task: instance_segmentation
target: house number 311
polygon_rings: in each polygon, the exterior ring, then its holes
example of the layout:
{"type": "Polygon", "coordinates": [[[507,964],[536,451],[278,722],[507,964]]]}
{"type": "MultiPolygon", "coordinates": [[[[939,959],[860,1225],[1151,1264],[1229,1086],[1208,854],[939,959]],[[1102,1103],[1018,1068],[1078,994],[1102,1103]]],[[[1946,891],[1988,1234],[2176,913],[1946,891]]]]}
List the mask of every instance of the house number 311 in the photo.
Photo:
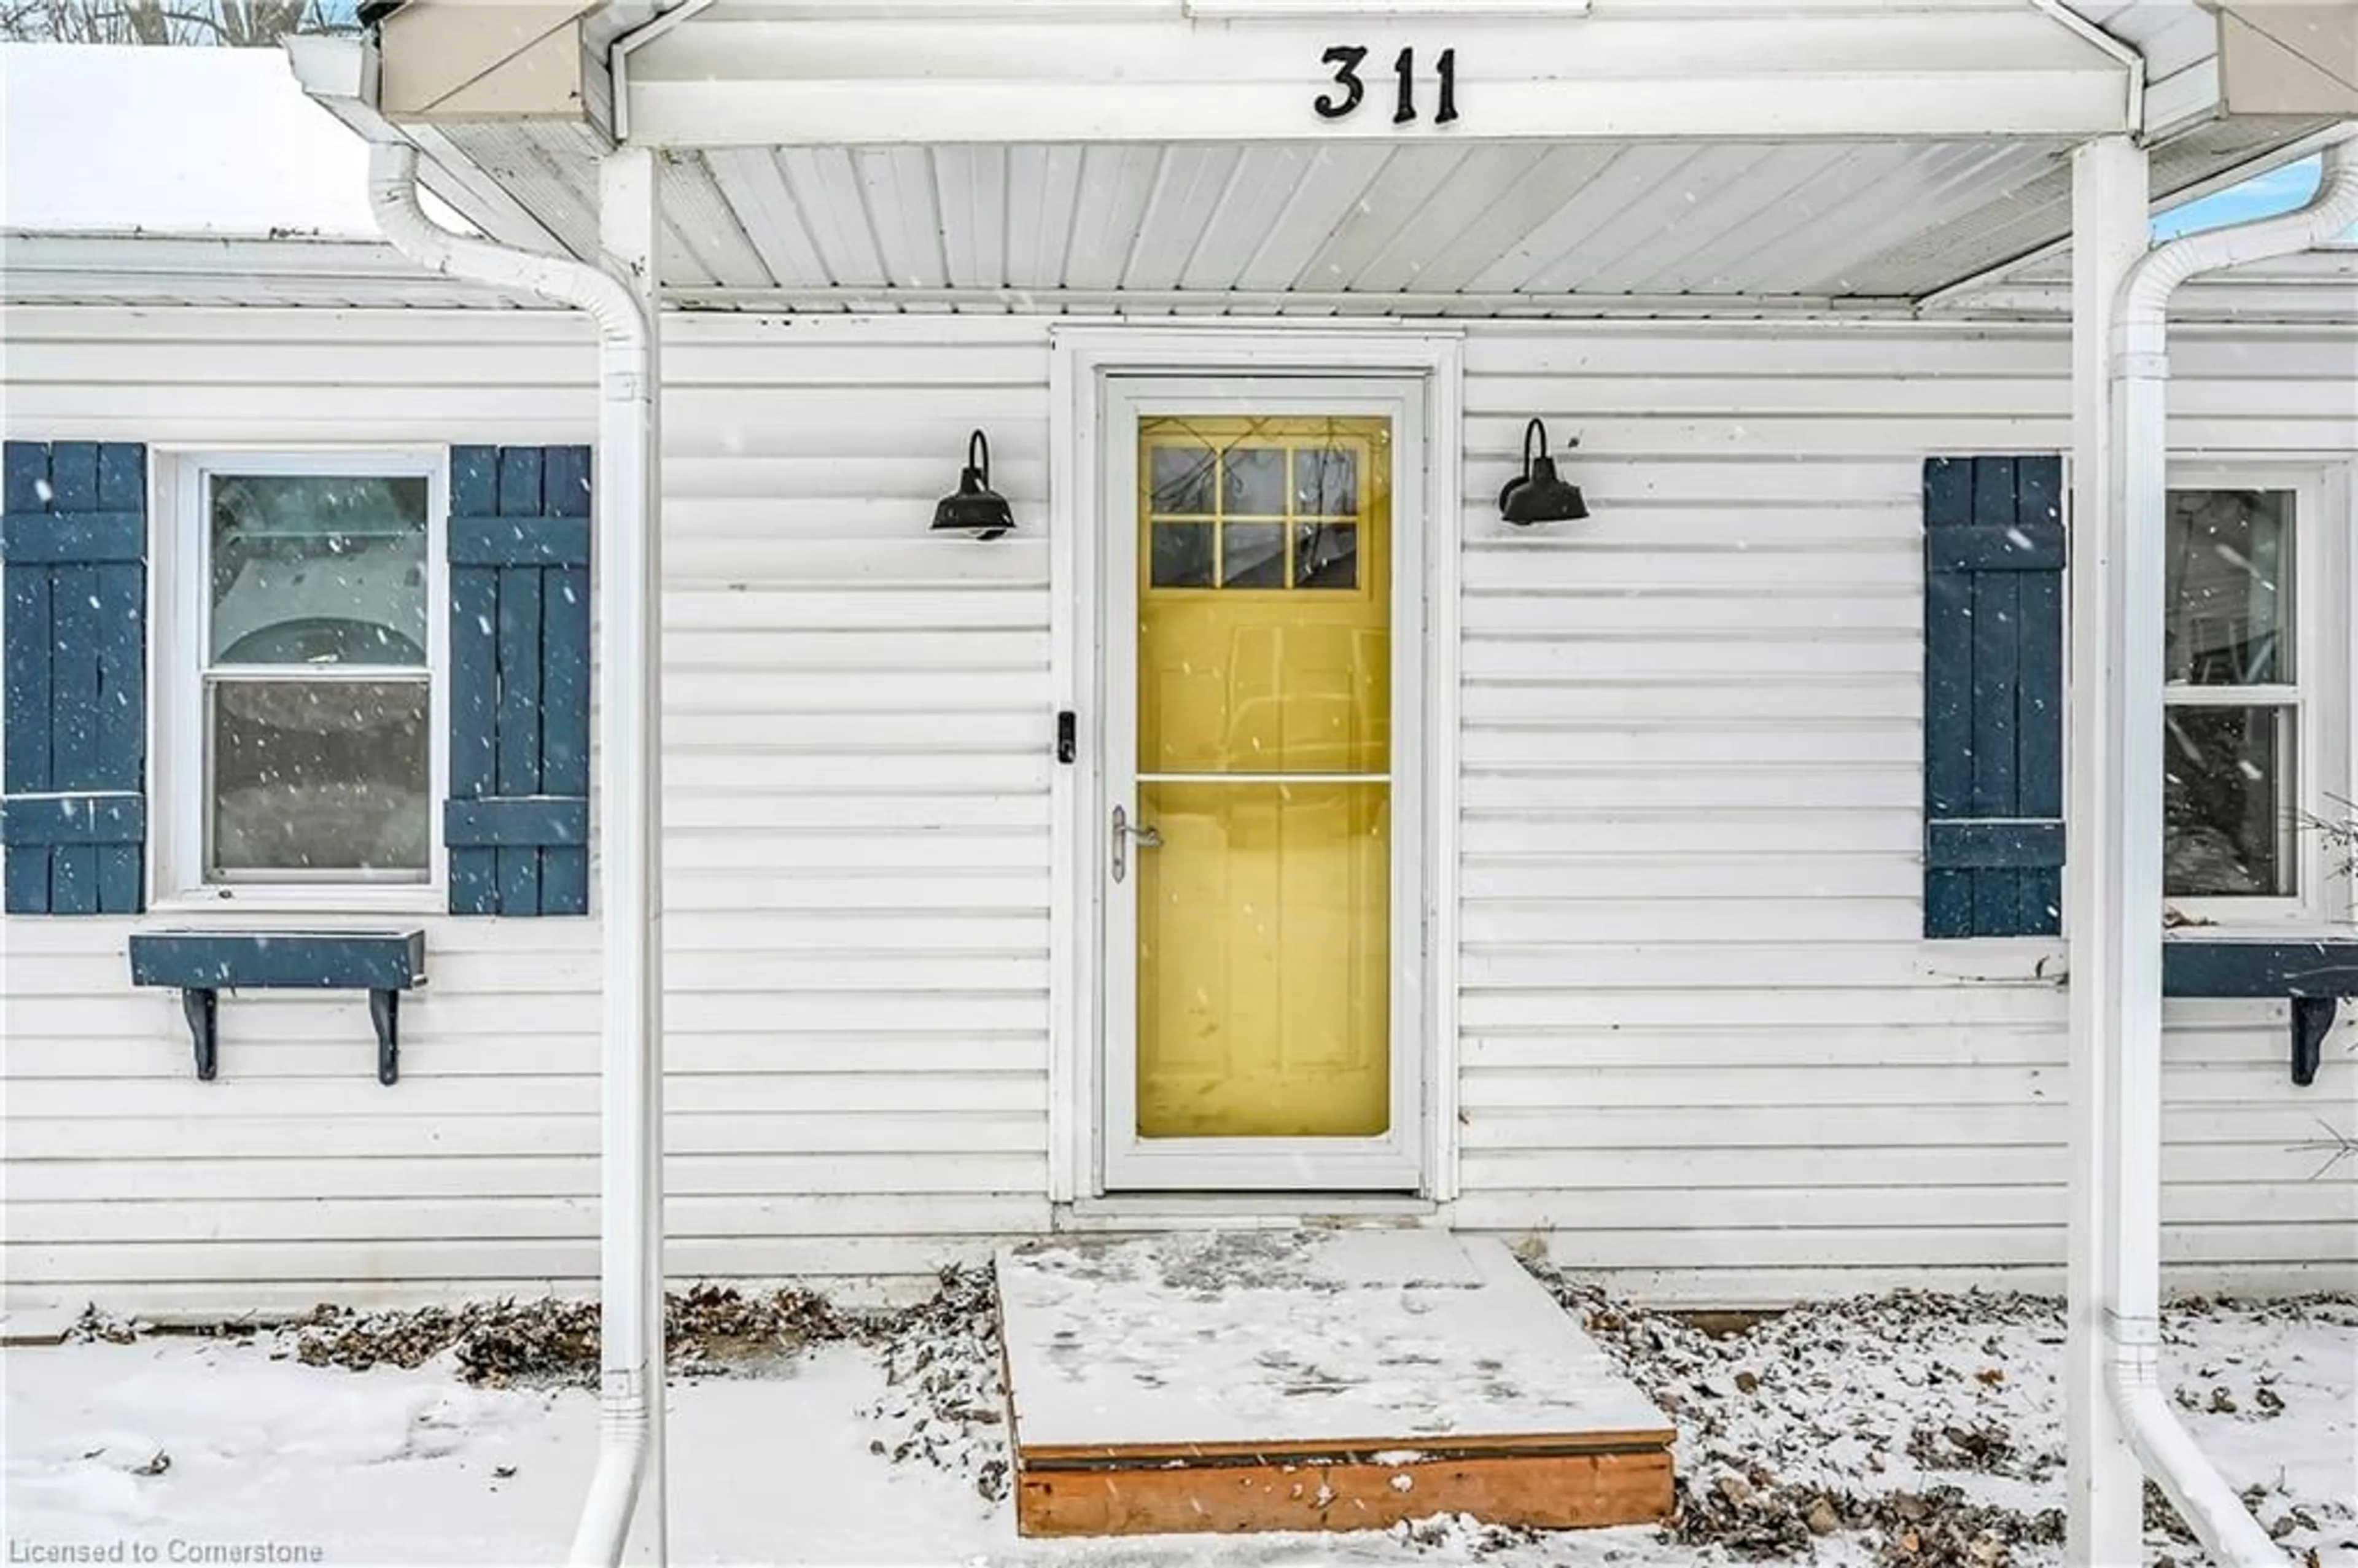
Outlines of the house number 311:
{"type": "MultiPolygon", "coordinates": [[[[1366,96],[1367,86],[1357,71],[1370,51],[1363,46],[1336,46],[1324,51],[1322,62],[1335,69],[1334,82],[1342,93],[1324,92],[1314,101],[1314,110],[1322,119],[1341,120],[1357,110],[1366,96]]],[[[1392,124],[1408,124],[1419,117],[1415,101],[1415,63],[1413,48],[1401,48],[1391,68],[1398,82],[1392,124]]],[[[1454,48],[1442,50],[1436,59],[1437,100],[1433,124],[1445,125],[1459,118],[1455,102],[1455,52],[1454,48]]]]}

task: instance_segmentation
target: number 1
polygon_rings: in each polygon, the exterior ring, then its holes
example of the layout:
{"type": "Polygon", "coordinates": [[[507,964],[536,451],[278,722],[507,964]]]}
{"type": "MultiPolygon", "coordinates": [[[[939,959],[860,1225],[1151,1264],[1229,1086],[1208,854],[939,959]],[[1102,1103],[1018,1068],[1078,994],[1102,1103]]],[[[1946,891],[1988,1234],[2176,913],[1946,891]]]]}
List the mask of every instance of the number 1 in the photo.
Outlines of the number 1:
{"type": "Polygon", "coordinates": [[[1413,48],[1402,48],[1396,60],[1395,69],[1398,78],[1398,92],[1397,105],[1393,119],[1395,124],[1407,124],[1418,118],[1413,100],[1413,48]]]}
{"type": "Polygon", "coordinates": [[[1459,118],[1455,102],[1455,50],[1452,48],[1442,50],[1437,62],[1437,72],[1439,82],[1438,106],[1434,124],[1446,124],[1459,118]]]}

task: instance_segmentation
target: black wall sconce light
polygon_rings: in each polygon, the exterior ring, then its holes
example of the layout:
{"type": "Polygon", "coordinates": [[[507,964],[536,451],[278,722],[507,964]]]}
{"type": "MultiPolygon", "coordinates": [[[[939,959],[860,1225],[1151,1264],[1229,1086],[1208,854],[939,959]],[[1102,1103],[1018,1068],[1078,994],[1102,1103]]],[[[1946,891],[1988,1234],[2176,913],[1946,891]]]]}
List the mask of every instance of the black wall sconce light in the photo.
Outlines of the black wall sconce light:
{"type": "Polygon", "coordinates": [[[970,437],[966,464],[956,492],[939,500],[932,526],[934,533],[961,532],[981,540],[997,539],[1015,527],[1010,503],[990,486],[990,453],[985,433],[977,428],[970,437]]]}
{"type": "MultiPolygon", "coordinates": [[[[1498,503],[1504,521],[1519,526],[1585,519],[1590,514],[1579,488],[1560,479],[1549,452],[1545,427],[1539,418],[1531,419],[1524,437],[1523,470],[1502,490],[1498,503]]],[[[1577,447],[1576,438],[1569,444],[1577,447]]]]}

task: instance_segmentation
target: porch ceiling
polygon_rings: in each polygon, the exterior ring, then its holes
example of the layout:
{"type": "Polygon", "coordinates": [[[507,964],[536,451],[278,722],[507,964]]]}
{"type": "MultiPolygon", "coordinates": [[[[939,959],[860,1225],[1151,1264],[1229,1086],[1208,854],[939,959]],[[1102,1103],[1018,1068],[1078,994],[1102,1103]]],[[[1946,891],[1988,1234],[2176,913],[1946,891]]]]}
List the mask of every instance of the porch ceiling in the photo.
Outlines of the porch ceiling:
{"type": "MultiPolygon", "coordinates": [[[[2069,228],[2070,179],[2063,141],[1959,142],[1325,143],[901,146],[676,149],[665,155],[663,285],[683,305],[743,308],[1374,312],[1551,314],[1615,308],[1713,308],[1773,302],[1866,305],[1911,301],[2052,243],[2069,228]]],[[[585,255],[596,247],[594,147],[579,127],[505,124],[444,127],[455,149],[490,173],[550,232],[585,255]]],[[[2284,138],[2288,127],[2223,122],[2174,144],[2156,159],[2158,195],[2211,179],[2284,138]]]]}
{"type": "MultiPolygon", "coordinates": [[[[791,289],[1004,289],[1020,292],[1551,296],[1578,293],[1654,295],[1809,295],[1857,293],[1850,280],[1920,225],[1959,216],[2037,179],[2057,158],[2054,145],[1415,145],[1325,144],[722,150],[675,166],[684,211],[732,216],[773,286],[791,289]]],[[[732,233],[719,227],[719,246],[694,259],[717,275],[732,233]]],[[[683,223],[678,237],[692,254],[717,231],[683,223]]]]}
{"type": "MultiPolygon", "coordinates": [[[[1302,64],[1333,40],[1317,0],[709,0],[649,27],[618,71],[627,138],[663,153],[662,285],[676,303],[710,308],[1228,313],[1563,314],[1901,308],[2050,249],[2070,231],[2071,145],[2129,122],[2134,58],[2091,21],[2176,59],[2217,30],[2192,0],[2082,1],[2078,22],[2037,0],[1791,0],[1772,18],[1745,0],[1595,0],[1557,16],[1520,0],[1455,8],[1434,0],[1377,15],[1426,59],[1464,42],[1469,111],[1460,124],[1364,114],[1323,124],[1311,114],[1302,64]]],[[[500,189],[557,244],[595,254],[597,135],[585,122],[437,124],[429,159],[500,189]]],[[[2157,200],[2269,162],[2313,125],[2249,117],[2190,119],[2155,153],[2157,200]]]]}

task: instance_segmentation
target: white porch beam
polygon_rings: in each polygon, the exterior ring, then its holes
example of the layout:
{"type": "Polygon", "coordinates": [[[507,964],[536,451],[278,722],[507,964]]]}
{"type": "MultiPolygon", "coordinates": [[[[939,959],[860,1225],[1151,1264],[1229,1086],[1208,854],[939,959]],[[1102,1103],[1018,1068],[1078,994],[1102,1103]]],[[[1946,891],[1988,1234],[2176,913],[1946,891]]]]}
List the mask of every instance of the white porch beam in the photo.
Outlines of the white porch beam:
{"type": "Polygon", "coordinates": [[[2358,157],[2346,141],[2327,150],[2319,196],[2300,211],[2181,238],[2148,252],[2142,227],[2147,170],[2142,154],[2110,140],[2077,154],[2080,234],[2075,281],[2075,396],[2081,459],[2075,478],[2071,784],[2067,900],[2074,1102],[2067,1409],[2071,1561],[2099,1564],[2138,1563],[2143,1473],[2151,1474],[2214,1561],[2239,1568],[2281,1563],[2284,1556],[2180,1422],[2159,1378],[2160,1319],[2165,632],[2169,301],[2182,283],[2205,272],[2289,255],[2329,240],[2358,217],[2358,157]]]}
{"type": "Polygon", "coordinates": [[[622,86],[631,140],[659,146],[1299,140],[1637,140],[1653,138],[2085,137],[2134,130],[2140,84],[2137,66],[2033,9],[1760,16],[1733,5],[1710,22],[1640,15],[1550,19],[1364,16],[1346,20],[1196,21],[1176,14],[1052,20],[990,18],[954,27],[936,20],[694,19],[630,52],[622,86]],[[1362,49],[1363,102],[1342,117],[1322,117],[1314,103],[1346,96],[1324,54],[1340,44],[1362,49]],[[1437,68],[1444,50],[1454,51],[1457,119],[1437,124],[1437,68]],[[1416,119],[1396,124],[1398,57],[1413,49],[1416,119]]]}
{"type": "Polygon", "coordinates": [[[2149,819],[2158,857],[2161,767],[2136,764],[2159,745],[2132,744],[2126,692],[2134,685],[2159,686],[2160,637],[2139,640],[2126,602],[2125,572],[2133,546],[2158,561],[2158,540],[2137,546],[2125,535],[2110,371],[2115,352],[2115,304],[2130,272],[2149,248],[2148,155],[2126,135],[2087,143],[2074,154],[2073,267],[2073,475],[2069,528],[2072,626],[2067,730],[2069,800],[2065,920],[2070,946],[2071,1141],[2066,1390],[2069,1562],[2092,1565],[2141,1563],[2142,1471],[2108,1388],[2121,1204],[2122,1129],[2115,1115],[2125,1052],[2159,1049],[2158,946],[2150,975],[2130,975],[2130,921],[2150,921],[2158,944],[2159,887],[2150,886],[2150,904],[2127,896],[2123,862],[2141,859],[2123,836],[2149,819]],[[2156,665],[2143,684],[2130,680],[2127,666],[2140,659],[2156,665]],[[2156,796],[2149,810],[2127,808],[2132,793],[2156,796]]]}
{"type": "Polygon", "coordinates": [[[2109,1390],[2134,1451],[2214,1561],[2237,1568],[2282,1563],[2285,1556],[2184,1428],[2163,1390],[2159,1370],[2162,897],[2165,541],[2169,301],[2181,284],[2205,272],[2288,255],[2331,239],[2358,218],[2358,160],[2346,142],[2327,149],[2319,195],[2298,212],[2181,237],[2138,260],[2115,303],[2109,392],[2115,430],[2106,490],[2116,504],[2115,618],[2107,652],[2121,651],[2106,673],[2119,677],[2106,703],[2107,744],[2115,740],[2122,786],[2114,796],[2104,852],[2115,856],[2114,975],[2121,1020],[2104,1117],[2119,1141],[2106,1249],[2114,1270],[2104,1325],[2113,1341],[2109,1390]]]}

